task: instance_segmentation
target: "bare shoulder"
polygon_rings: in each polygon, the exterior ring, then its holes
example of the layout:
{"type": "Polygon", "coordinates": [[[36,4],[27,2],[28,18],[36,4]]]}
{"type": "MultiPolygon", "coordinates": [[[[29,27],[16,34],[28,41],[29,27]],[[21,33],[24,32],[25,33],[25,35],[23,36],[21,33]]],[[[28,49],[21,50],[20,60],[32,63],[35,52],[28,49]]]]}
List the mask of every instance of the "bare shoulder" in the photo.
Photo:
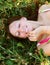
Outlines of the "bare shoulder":
{"type": "Polygon", "coordinates": [[[47,9],[50,9],[50,4],[45,4],[41,6],[40,5],[39,12],[39,14],[42,10],[43,11],[47,9]]]}

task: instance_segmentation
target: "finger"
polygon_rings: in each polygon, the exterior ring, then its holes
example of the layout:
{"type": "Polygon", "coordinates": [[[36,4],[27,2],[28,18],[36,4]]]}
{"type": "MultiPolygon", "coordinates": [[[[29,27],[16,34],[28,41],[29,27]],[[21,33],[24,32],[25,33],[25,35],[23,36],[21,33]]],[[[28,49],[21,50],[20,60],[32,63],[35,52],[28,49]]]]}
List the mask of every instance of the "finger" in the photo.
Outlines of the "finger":
{"type": "Polygon", "coordinates": [[[32,32],[27,33],[30,35],[28,36],[33,36],[34,33],[32,32]]]}
{"type": "Polygon", "coordinates": [[[37,33],[35,31],[31,31],[33,32],[30,32],[28,37],[30,41],[37,41],[39,37],[37,33]]]}
{"type": "Polygon", "coordinates": [[[37,38],[35,37],[29,37],[29,40],[32,41],[37,41],[37,38]]]}

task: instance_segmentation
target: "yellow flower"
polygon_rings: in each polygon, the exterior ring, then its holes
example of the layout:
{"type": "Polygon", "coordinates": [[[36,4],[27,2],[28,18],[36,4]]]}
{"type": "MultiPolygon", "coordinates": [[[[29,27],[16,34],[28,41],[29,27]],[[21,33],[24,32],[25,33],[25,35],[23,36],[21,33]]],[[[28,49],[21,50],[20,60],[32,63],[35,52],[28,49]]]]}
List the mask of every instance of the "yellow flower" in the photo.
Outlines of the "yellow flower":
{"type": "Polygon", "coordinates": [[[41,61],[41,65],[50,65],[50,61],[47,59],[46,61],[42,62],[41,61]]]}

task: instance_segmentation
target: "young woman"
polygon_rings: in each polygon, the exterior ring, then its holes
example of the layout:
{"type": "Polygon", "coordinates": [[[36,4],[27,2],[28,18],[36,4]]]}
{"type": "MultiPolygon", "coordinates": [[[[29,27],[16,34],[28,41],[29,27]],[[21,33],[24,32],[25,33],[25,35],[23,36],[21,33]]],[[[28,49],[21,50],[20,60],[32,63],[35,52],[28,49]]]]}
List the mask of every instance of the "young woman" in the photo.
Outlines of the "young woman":
{"type": "Polygon", "coordinates": [[[16,37],[24,38],[28,37],[30,41],[35,41],[39,40],[40,42],[37,44],[37,46],[38,50],[42,48],[44,52],[44,54],[48,55],[49,57],[50,55],[50,43],[48,42],[50,39],[50,37],[48,37],[50,34],[50,4],[44,4],[46,5],[42,5],[39,9],[38,21],[34,21],[28,20],[24,17],[17,21],[15,21],[9,25],[9,30],[12,35],[16,37]],[[43,40],[42,35],[45,39],[46,38],[45,40],[44,38],[43,40]],[[42,41],[40,41],[41,40],[42,38],[42,41]]]}
{"type": "Polygon", "coordinates": [[[44,54],[50,56],[50,41],[49,43],[50,39],[50,4],[46,4],[40,7],[39,12],[38,21],[42,23],[43,24],[45,24],[43,26],[39,26],[38,28],[33,31],[30,32],[30,35],[29,40],[32,41],[36,41],[41,39],[42,40],[38,42],[40,43],[37,44],[38,51],[39,50],[42,48],[44,52],[44,54]],[[40,37],[44,36],[43,37],[43,38],[40,37]]]}

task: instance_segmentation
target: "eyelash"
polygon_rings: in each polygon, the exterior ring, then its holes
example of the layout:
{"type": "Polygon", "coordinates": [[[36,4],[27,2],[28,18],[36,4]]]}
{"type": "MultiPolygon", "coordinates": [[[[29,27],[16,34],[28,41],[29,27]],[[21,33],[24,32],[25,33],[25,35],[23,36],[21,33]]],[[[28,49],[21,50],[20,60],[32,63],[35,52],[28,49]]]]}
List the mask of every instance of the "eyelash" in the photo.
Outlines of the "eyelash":
{"type": "Polygon", "coordinates": [[[18,27],[20,28],[20,23],[18,27]]]}

